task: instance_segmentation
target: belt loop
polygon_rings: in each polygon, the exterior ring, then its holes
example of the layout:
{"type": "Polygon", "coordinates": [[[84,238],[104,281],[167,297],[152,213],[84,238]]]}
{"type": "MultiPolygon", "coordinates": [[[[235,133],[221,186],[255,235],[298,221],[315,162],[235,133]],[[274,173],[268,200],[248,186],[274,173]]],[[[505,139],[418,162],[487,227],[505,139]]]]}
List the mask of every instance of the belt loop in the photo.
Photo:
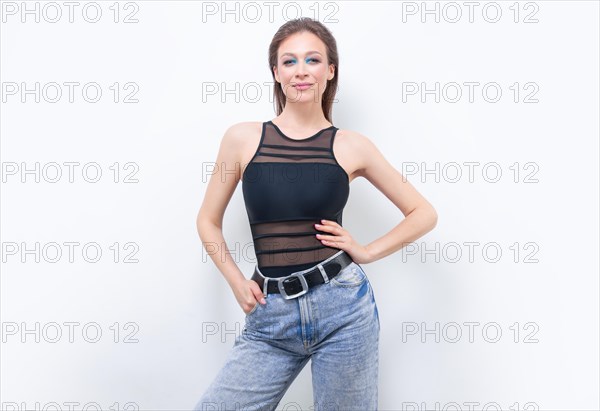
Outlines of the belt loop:
{"type": "Polygon", "coordinates": [[[328,283],[329,281],[329,279],[322,265],[319,263],[317,266],[320,271],[325,283],[328,283]]]}
{"type": "Polygon", "coordinates": [[[267,295],[268,289],[267,285],[269,280],[269,277],[265,277],[264,279],[263,288],[263,295],[266,299],[267,295]]]}

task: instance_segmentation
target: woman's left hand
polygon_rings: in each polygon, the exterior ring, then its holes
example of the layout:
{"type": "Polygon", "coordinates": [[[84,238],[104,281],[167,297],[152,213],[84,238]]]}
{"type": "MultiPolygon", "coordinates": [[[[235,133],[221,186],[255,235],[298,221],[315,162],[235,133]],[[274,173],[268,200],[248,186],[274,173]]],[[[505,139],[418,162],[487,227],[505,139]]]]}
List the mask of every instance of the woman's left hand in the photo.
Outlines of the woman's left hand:
{"type": "Polygon", "coordinates": [[[347,230],[346,230],[335,221],[327,220],[321,220],[321,224],[315,224],[315,228],[320,231],[328,232],[331,235],[323,234],[317,234],[316,238],[321,241],[323,245],[342,249],[350,255],[353,261],[359,264],[371,262],[371,257],[366,247],[356,242],[347,230]]]}

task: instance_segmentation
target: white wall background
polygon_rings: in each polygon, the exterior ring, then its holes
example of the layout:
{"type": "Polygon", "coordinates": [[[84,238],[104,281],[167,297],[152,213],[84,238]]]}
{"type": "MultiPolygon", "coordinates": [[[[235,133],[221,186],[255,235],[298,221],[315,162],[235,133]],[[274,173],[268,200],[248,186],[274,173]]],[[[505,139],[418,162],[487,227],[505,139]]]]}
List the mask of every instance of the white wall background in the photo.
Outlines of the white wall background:
{"type": "MultiPolygon", "coordinates": [[[[2,244],[1,309],[2,332],[0,397],[3,409],[34,409],[77,402],[76,410],[94,402],[107,409],[190,410],[220,367],[245,318],[225,280],[202,248],[194,223],[222,135],[232,123],[274,119],[267,59],[268,44],[279,26],[297,14],[284,3],[260,3],[229,3],[240,12],[222,16],[223,3],[192,1],[97,2],[103,16],[94,24],[81,17],[86,2],[78,3],[70,23],[66,4],[57,2],[63,18],[51,24],[54,11],[46,2],[26,2],[27,8],[40,10],[40,21],[23,13],[24,3],[3,1],[1,31],[1,240],[2,244]],[[54,92],[23,94],[24,89],[34,90],[37,81],[40,89],[56,81],[64,94],[57,103],[49,102],[54,92]],[[83,100],[81,85],[96,82],[104,94],[96,104],[83,100]],[[96,163],[103,174],[99,182],[86,182],[81,167],[96,163]],[[96,242],[103,255],[93,263],[94,248],[81,249],[96,242]],[[78,162],[71,182],[65,162],[78,162]],[[67,82],[79,82],[71,103],[67,82]],[[53,163],[64,173],[55,183],[53,163]],[[55,242],[63,254],[53,263],[55,242]],[[78,243],[70,260],[68,242],[78,243]],[[216,96],[202,89],[215,84],[216,96]],[[131,92],[138,103],[123,102],[131,92]],[[70,340],[68,323],[75,323],[70,340]],[[94,343],[96,328],[103,333],[94,343]],[[138,23],[124,23],[128,15],[138,23]]],[[[464,15],[453,24],[454,9],[445,2],[294,2],[304,16],[318,17],[334,32],[340,51],[340,90],[334,108],[334,125],[366,135],[439,211],[438,227],[405,250],[364,266],[375,291],[381,322],[380,409],[467,409],[487,409],[599,410],[598,270],[599,4],[593,1],[478,2],[471,22],[464,2],[453,3],[464,15]],[[430,88],[458,83],[463,94],[457,103],[450,101],[453,90],[436,102],[434,96],[403,95],[403,82],[430,88]],[[503,94],[498,102],[485,101],[496,92],[481,93],[485,84],[496,84],[503,94]],[[440,17],[421,15],[423,8],[438,8],[440,17]],[[465,83],[479,83],[471,102],[465,83]],[[503,14],[494,24],[495,5],[503,14]],[[476,163],[471,179],[468,163],[476,163]]],[[[343,224],[364,245],[389,231],[403,215],[364,178],[353,181],[343,224]]],[[[225,215],[224,235],[242,270],[250,277],[255,261],[240,185],[225,215]]],[[[309,366],[305,367],[282,400],[279,409],[310,409],[313,401],[309,366]]]]}

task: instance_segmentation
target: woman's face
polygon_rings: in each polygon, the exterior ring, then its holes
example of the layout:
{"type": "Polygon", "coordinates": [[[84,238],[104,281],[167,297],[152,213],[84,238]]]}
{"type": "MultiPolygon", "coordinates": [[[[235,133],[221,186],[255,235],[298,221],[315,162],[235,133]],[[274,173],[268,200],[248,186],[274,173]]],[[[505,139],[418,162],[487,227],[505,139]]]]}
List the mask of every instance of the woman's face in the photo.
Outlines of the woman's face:
{"type": "Polygon", "coordinates": [[[332,79],[334,75],[334,68],[332,64],[327,65],[327,60],[325,44],[315,35],[309,32],[295,33],[282,42],[279,47],[277,65],[274,69],[275,78],[281,85],[287,101],[294,102],[320,102],[326,87],[327,81],[332,79]]]}

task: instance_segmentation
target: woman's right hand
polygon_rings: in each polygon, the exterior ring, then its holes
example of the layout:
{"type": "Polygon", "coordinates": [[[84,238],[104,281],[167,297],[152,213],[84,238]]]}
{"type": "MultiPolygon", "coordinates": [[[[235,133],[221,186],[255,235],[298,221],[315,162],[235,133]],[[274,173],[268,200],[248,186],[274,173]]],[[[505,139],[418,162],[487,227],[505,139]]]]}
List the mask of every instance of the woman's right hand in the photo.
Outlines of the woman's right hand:
{"type": "Polygon", "coordinates": [[[237,283],[233,288],[233,290],[235,297],[245,314],[247,314],[253,310],[257,303],[267,304],[264,298],[263,292],[257,282],[245,279],[237,283]]]}

